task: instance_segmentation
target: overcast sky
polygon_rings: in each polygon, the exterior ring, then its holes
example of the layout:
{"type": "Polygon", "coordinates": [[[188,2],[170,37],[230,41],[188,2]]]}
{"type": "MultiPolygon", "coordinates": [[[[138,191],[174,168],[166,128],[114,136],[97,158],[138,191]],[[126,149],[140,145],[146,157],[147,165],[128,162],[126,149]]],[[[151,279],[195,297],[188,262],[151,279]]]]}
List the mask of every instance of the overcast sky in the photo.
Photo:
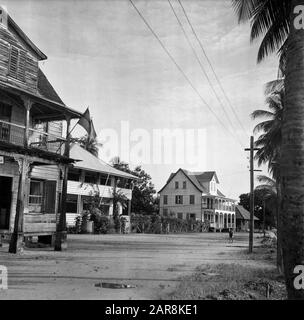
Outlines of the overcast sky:
{"type": "MultiPolygon", "coordinates": [[[[230,127],[230,134],[218,121],[203,103],[172,62],[127,0],[68,0],[62,1],[44,0],[2,0],[1,4],[6,6],[11,16],[37,46],[48,56],[48,60],[41,63],[41,67],[62,99],[68,106],[83,111],[89,106],[100,141],[104,142],[103,129],[114,129],[119,135],[121,131],[121,121],[128,121],[131,130],[144,129],[152,135],[153,129],[203,129],[206,134],[202,149],[206,159],[191,166],[186,160],[182,163],[160,164],[143,164],[143,168],[151,175],[158,191],[171,173],[180,167],[197,171],[216,170],[221,184],[221,189],[226,195],[238,199],[239,194],[249,191],[248,155],[243,149],[242,144],[247,148],[254,124],[249,115],[253,110],[264,107],[263,87],[266,82],[275,79],[277,71],[277,56],[272,56],[260,65],[256,64],[258,43],[251,44],[249,40],[250,25],[238,25],[230,0],[182,0],[183,4],[213,66],[236,112],[247,132],[243,132],[224,99],[222,100],[233,123],[232,129],[198,64],[169,5],[167,0],[151,1],[133,0],[139,9],[198,91],[221,120],[225,127],[230,127]]],[[[176,0],[171,1],[212,81],[216,85],[206,61],[196,42],[176,0]]],[[[108,161],[106,152],[101,148],[100,157],[108,161]]],[[[221,96],[219,88],[214,86],[221,96]]]]}

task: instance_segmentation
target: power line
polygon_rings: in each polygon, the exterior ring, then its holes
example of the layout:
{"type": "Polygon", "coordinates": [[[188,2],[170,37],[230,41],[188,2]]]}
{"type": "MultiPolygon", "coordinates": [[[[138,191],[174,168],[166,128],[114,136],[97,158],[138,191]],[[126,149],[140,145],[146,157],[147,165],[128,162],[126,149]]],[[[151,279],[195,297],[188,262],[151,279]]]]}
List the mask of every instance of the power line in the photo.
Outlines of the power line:
{"type": "Polygon", "coordinates": [[[179,3],[181,7],[189,25],[204,55],[211,69],[220,88],[222,92],[228,103],[228,104],[237,120],[240,126],[246,135],[248,136],[248,134],[245,129],[236,112],[235,111],[233,106],[225,91],[219,78],[216,73],[214,68],[199,38],[192,24],[184,7],[181,2],[181,0],[177,0],[179,3]]]}
{"type": "Polygon", "coordinates": [[[195,87],[191,81],[180,66],[178,64],[174,58],[167,49],[161,40],[141,13],[132,0],[129,0],[133,7],[141,18],[150,31],[157,40],[163,49],[174,64],[189,84],[193,90],[194,90],[201,100],[222,126],[234,139],[235,137],[231,132],[225,125],[212,109],[199,92],[195,87]]]}
{"type": "MultiPolygon", "coordinates": [[[[232,128],[235,129],[234,125],[231,120],[229,114],[227,113],[225,108],[213,85],[199,58],[199,57],[188,36],[185,29],[182,24],[170,0],[167,0],[173,13],[177,20],[190,47],[199,65],[209,84],[215,96],[218,101],[228,120],[232,128]]],[[[240,144],[244,147],[243,143],[241,141],[236,134],[237,139],[238,139],[240,144]]]]}

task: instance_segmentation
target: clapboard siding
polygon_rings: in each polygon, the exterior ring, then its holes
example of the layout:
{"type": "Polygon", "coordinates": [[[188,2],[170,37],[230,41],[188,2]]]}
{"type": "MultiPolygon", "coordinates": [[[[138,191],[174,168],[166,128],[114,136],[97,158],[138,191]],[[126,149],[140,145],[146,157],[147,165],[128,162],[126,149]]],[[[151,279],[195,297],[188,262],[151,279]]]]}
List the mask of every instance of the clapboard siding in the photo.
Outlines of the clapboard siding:
{"type": "MultiPolygon", "coordinates": [[[[99,194],[106,198],[112,198],[113,196],[113,187],[101,185],[94,185],[86,183],[83,183],[75,181],[68,181],[68,194],[85,195],[89,196],[93,195],[97,192],[99,191],[99,194]]],[[[132,196],[132,190],[130,189],[120,188],[116,188],[119,190],[127,197],[127,199],[131,200],[132,196]]]]}
{"type": "Polygon", "coordinates": [[[38,59],[31,55],[31,54],[25,45],[20,40],[13,31],[0,27],[0,76],[1,80],[20,88],[28,90],[37,93],[38,73],[38,59]],[[21,81],[14,78],[9,75],[9,70],[10,50],[11,46],[13,46],[20,50],[26,51],[25,70],[25,81],[21,81]]]}
{"type": "Polygon", "coordinates": [[[79,215],[80,217],[80,214],[74,213],[68,213],[67,212],[66,217],[67,226],[75,226],[76,220],[75,220],[79,215]]]}
{"type": "Polygon", "coordinates": [[[35,178],[45,180],[58,180],[59,170],[57,166],[37,166],[33,168],[31,174],[31,178],[35,178]]]}

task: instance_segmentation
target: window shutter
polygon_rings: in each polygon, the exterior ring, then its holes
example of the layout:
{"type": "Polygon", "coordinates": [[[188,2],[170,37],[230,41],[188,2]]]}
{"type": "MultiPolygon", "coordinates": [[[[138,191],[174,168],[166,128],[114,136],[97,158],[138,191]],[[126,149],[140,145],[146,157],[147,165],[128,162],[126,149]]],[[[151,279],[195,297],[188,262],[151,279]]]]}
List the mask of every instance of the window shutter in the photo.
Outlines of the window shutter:
{"type": "Polygon", "coordinates": [[[19,60],[18,65],[17,76],[18,80],[23,81],[24,83],[25,79],[25,75],[26,57],[26,52],[22,50],[20,50],[19,53],[19,60]]]}
{"type": "Polygon", "coordinates": [[[9,70],[9,74],[13,77],[17,77],[18,61],[19,52],[17,48],[13,47],[11,47],[10,56],[9,70]]]}
{"type": "Polygon", "coordinates": [[[47,213],[55,213],[56,194],[56,181],[45,181],[44,190],[44,212],[47,213]]]}

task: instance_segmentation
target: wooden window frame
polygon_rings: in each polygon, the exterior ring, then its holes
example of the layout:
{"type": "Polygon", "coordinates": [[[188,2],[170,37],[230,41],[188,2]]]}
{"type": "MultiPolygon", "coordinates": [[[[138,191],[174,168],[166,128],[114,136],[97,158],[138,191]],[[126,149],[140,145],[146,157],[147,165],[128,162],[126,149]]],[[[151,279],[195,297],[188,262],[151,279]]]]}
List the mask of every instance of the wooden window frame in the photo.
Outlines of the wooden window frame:
{"type": "Polygon", "coordinates": [[[167,205],[168,203],[168,195],[164,195],[163,198],[164,196],[163,201],[164,205],[167,205]]]}
{"type": "Polygon", "coordinates": [[[194,205],[195,203],[195,195],[190,195],[189,198],[189,204],[194,205]]]}

